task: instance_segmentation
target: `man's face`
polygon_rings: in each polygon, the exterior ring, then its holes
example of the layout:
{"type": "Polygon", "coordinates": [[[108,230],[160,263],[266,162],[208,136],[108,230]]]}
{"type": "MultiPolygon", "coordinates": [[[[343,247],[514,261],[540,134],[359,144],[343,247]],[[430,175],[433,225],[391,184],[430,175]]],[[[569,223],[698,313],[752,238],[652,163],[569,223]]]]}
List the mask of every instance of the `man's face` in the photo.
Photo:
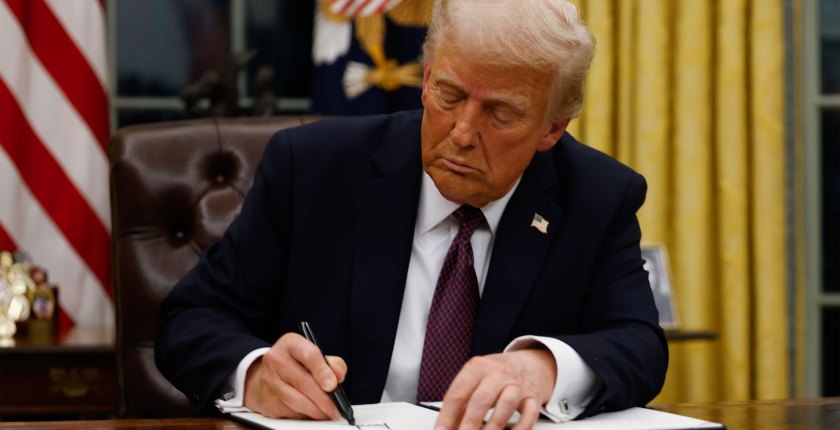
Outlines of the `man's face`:
{"type": "Polygon", "coordinates": [[[434,52],[434,57],[427,60],[424,70],[422,101],[425,108],[422,124],[422,155],[424,168],[445,198],[456,203],[481,207],[505,195],[529,164],[535,152],[548,150],[555,144],[568,124],[568,120],[546,121],[548,91],[552,77],[549,73],[518,67],[490,66],[465,60],[446,42],[441,42],[434,52]]]}

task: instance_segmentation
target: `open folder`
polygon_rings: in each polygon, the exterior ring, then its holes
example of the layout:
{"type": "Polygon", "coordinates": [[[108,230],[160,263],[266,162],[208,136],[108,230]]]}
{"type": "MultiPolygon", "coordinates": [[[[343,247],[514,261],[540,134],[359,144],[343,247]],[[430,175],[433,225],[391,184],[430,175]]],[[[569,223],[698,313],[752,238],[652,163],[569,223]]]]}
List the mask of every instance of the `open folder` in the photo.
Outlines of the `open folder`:
{"type": "MultiPolygon", "coordinates": [[[[355,427],[364,430],[428,430],[433,429],[438,412],[430,409],[407,403],[381,403],[375,404],[353,406],[356,422],[356,426],[351,426],[345,421],[317,421],[307,420],[273,419],[251,412],[231,412],[229,416],[235,420],[257,428],[268,429],[299,430],[347,430],[355,427]]],[[[604,413],[584,419],[557,424],[547,420],[539,420],[533,429],[577,430],[668,430],[691,429],[726,429],[722,424],[644,408],[633,408],[622,411],[604,413]]]]}

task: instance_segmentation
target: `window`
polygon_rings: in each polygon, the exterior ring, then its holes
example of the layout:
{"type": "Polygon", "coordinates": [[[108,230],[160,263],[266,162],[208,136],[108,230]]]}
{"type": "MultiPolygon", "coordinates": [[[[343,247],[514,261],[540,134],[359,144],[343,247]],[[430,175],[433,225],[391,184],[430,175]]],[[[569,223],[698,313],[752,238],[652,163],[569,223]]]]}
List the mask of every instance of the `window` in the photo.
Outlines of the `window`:
{"type": "Polygon", "coordinates": [[[806,280],[808,287],[806,303],[806,355],[805,372],[806,396],[840,396],[840,3],[835,0],[821,0],[817,2],[803,2],[804,21],[803,25],[805,46],[804,109],[805,143],[804,158],[805,262],[806,280]]]}
{"type": "Polygon", "coordinates": [[[111,70],[111,103],[114,128],[132,124],[188,118],[179,95],[187,85],[200,79],[228,59],[230,54],[253,53],[239,72],[236,87],[239,98],[238,108],[244,111],[250,108],[254,94],[254,84],[260,69],[266,66],[273,72],[273,94],[278,97],[276,104],[280,112],[301,113],[308,110],[312,67],[310,57],[314,2],[294,0],[109,0],[107,5],[111,70]]]}

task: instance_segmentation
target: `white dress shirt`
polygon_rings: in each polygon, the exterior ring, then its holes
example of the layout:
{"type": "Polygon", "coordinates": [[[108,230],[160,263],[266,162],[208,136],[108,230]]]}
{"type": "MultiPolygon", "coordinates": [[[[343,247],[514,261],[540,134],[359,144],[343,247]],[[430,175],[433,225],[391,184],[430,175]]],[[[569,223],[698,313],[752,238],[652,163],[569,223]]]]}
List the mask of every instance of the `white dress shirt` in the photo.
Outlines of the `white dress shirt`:
{"type": "MultiPolygon", "coordinates": [[[[426,324],[439,274],[449,247],[459,228],[458,222],[451,214],[460,206],[443,198],[427,173],[423,173],[420,198],[406,283],[394,347],[381,402],[415,402],[426,324]]],[[[557,364],[557,377],[551,399],[542,409],[543,414],[555,421],[568,421],[580,414],[596,392],[599,382],[598,378],[573,349],[563,342],[549,337],[523,336],[511,342],[504,351],[528,348],[538,343],[548,348],[553,354],[557,364]]],[[[475,230],[471,239],[475,268],[481,296],[490,262],[495,233],[504,210],[518,183],[505,196],[480,208],[488,222],[475,230]]],[[[269,349],[261,348],[250,353],[241,361],[237,370],[229,379],[233,390],[225,400],[217,400],[217,405],[226,412],[241,406],[245,375],[250,364],[269,349]]]]}

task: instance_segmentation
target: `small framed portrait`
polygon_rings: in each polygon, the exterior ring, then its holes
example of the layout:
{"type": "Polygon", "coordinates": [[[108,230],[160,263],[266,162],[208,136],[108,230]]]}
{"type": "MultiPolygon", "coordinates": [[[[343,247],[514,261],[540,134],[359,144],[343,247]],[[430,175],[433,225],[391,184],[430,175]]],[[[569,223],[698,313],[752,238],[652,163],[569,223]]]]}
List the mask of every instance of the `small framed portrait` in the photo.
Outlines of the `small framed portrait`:
{"type": "Polygon", "coordinates": [[[674,329],[678,328],[678,321],[671,281],[670,267],[668,261],[667,250],[665,246],[661,244],[642,244],[641,247],[642,258],[645,260],[644,267],[648,274],[656,306],[659,313],[659,322],[662,327],[668,329],[674,329]]]}

